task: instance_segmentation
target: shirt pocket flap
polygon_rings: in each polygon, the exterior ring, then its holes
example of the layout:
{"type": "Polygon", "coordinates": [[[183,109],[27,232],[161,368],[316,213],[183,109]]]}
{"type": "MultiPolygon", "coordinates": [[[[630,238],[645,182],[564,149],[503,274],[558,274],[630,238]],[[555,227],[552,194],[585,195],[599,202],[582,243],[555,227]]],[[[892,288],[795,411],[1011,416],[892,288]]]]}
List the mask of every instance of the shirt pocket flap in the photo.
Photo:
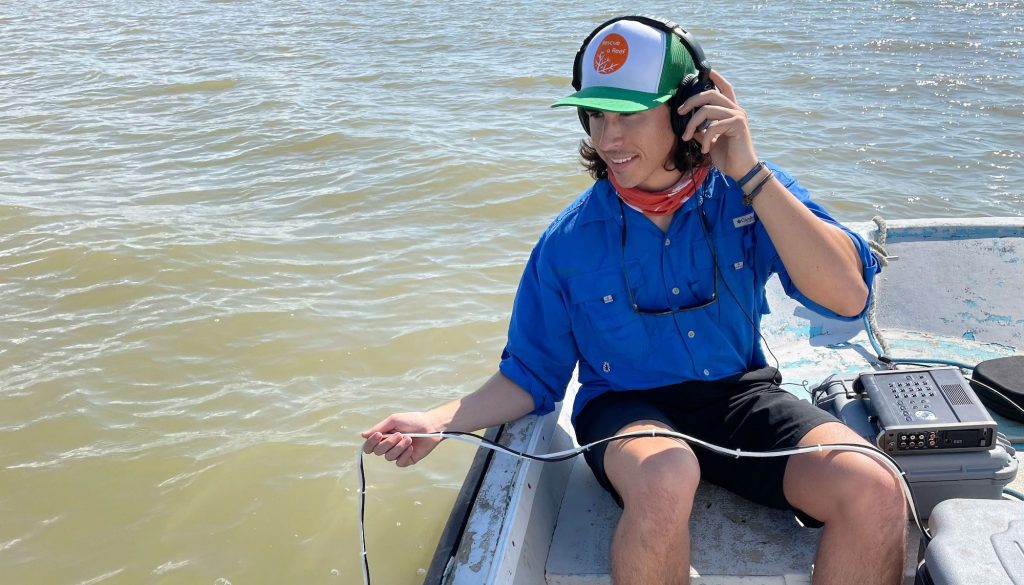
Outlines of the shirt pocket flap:
{"type": "Polygon", "coordinates": [[[632,310],[625,286],[626,273],[631,278],[631,286],[635,289],[642,285],[642,280],[639,262],[627,263],[625,275],[621,267],[607,269],[574,277],[569,282],[569,296],[572,304],[579,306],[588,316],[593,327],[598,330],[604,330],[614,327],[632,319],[636,316],[632,310]]]}
{"type": "Polygon", "coordinates": [[[638,262],[630,262],[625,269],[620,267],[604,269],[596,272],[579,275],[570,279],[568,283],[569,297],[572,304],[577,304],[594,302],[604,304],[613,304],[621,302],[628,306],[628,296],[625,286],[627,273],[631,281],[631,285],[634,290],[641,285],[643,281],[638,262]]]}

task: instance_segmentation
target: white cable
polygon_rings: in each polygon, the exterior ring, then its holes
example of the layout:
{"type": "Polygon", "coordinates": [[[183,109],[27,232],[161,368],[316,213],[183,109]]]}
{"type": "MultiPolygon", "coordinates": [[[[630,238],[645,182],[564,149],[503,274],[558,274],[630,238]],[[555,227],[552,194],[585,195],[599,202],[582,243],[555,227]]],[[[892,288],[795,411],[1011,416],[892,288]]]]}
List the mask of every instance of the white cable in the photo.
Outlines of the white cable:
{"type": "MultiPolygon", "coordinates": [[[[888,456],[872,447],[849,444],[817,444],[777,451],[765,452],[736,450],[718,446],[678,432],[663,430],[651,430],[626,433],[575,448],[541,455],[523,455],[502,446],[482,441],[476,437],[442,432],[438,433],[402,433],[409,438],[447,438],[461,441],[508,454],[521,459],[534,459],[545,461],[564,459],[569,456],[576,456],[598,444],[611,441],[639,437],[668,437],[681,439],[719,453],[736,457],[767,458],[826,451],[846,451],[862,453],[879,461],[899,478],[914,521],[926,538],[930,540],[930,533],[923,525],[918,514],[907,476],[888,456]]],[[[363,469],[363,447],[358,450],[357,474],[360,487],[359,495],[360,503],[359,524],[363,577],[364,585],[370,585],[365,538],[365,528],[363,516],[365,505],[365,479],[363,469]]]]}

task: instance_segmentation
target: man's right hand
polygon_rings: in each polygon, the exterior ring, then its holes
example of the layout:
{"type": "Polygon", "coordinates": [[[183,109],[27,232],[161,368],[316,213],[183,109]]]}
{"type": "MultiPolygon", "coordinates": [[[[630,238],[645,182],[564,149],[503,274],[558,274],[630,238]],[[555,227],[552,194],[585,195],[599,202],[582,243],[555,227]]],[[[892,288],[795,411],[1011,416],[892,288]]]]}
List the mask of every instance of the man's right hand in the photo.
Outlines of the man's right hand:
{"type": "Polygon", "coordinates": [[[444,431],[423,412],[404,413],[393,414],[361,434],[366,440],[363,449],[366,454],[383,455],[387,461],[396,461],[397,467],[406,467],[417,463],[429,454],[441,440],[440,438],[410,438],[401,433],[430,433],[444,431]]]}
{"type": "Polygon", "coordinates": [[[477,390],[471,394],[424,412],[416,412],[393,414],[361,434],[366,439],[364,453],[382,455],[389,461],[395,461],[399,467],[406,467],[417,463],[429,454],[441,440],[440,438],[410,438],[403,433],[432,433],[446,431],[474,431],[518,419],[536,408],[532,396],[498,371],[477,390]]]}

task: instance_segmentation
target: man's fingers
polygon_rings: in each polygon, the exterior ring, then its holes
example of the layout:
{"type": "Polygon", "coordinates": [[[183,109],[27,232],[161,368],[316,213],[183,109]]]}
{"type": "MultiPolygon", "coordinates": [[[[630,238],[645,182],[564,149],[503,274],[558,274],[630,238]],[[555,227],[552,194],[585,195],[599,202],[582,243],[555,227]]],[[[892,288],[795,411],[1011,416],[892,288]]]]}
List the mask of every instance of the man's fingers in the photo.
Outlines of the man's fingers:
{"type": "Polygon", "coordinates": [[[366,437],[363,447],[363,452],[367,454],[371,454],[383,436],[378,432],[373,432],[367,431],[362,434],[366,437]]]}
{"type": "Polygon", "coordinates": [[[691,140],[698,131],[707,131],[710,126],[719,120],[727,119],[733,115],[733,111],[723,106],[713,105],[707,105],[695,111],[681,137],[684,140],[691,140]]]}
{"type": "Polygon", "coordinates": [[[687,98],[678,108],[678,113],[683,114],[710,105],[726,107],[739,107],[724,95],[718,91],[708,90],[687,98]]]}
{"type": "Polygon", "coordinates": [[[381,454],[391,447],[389,445],[383,452],[381,450],[386,441],[396,436],[394,435],[386,436],[379,432],[374,432],[368,436],[363,448],[364,453],[369,454],[381,454]]]}
{"type": "Polygon", "coordinates": [[[384,456],[387,461],[397,461],[398,467],[406,467],[416,463],[415,453],[413,445],[413,439],[400,433],[385,435],[379,432],[373,432],[368,436],[363,448],[364,453],[384,456]]]}
{"type": "Polygon", "coordinates": [[[694,138],[696,132],[706,130],[712,121],[709,118],[709,112],[705,111],[705,108],[700,108],[694,112],[689,121],[680,138],[684,141],[688,141],[694,138]]]}
{"type": "Polygon", "coordinates": [[[702,153],[709,153],[717,140],[722,136],[729,134],[730,128],[733,123],[733,119],[713,120],[708,127],[698,139],[702,147],[702,153]]]}
{"type": "Polygon", "coordinates": [[[417,462],[415,447],[411,446],[407,449],[406,449],[398,459],[396,465],[399,467],[407,467],[413,465],[417,462]]]}
{"type": "Polygon", "coordinates": [[[411,447],[413,439],[409,437],[403,437],[403,439],[391,449],[384,454],[384,456],[387,461],[395,461],[411,447]]]}
{"type": "Polygon", "coordinates": [[[700,151],[704,154],[709,153],[712,146],[713,146],[719,135],[719,133],[715,132],[705,132],[704,137],[700,141],[702,147],[700,151]]]}
{"type": "Polygon", "coordinates": [[[721,93],[731,101],[738,104],[735,92],[733,86],[716,70],[712,69],[709,76],[712,82],[714,83],[721,93]]]}
{"type": "Polygon", "coordinates": [[[405,438],[401,433],[395,433],[388,436],[379,442],[373,450],[374,455],[383,455],[389,451],[405,438]]]}

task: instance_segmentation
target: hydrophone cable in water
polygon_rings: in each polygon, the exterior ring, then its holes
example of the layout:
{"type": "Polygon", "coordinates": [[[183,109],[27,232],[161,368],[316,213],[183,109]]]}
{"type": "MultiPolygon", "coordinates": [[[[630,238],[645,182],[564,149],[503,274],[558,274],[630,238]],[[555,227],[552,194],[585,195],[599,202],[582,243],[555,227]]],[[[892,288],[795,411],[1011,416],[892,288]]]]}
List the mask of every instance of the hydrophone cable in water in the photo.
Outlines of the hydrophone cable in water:
{"type": "MultiPolygon", "coordinates": [[[[891,456],[873,447],[852,443],[823,444],[767,451],[745,451],[718,446],[678,432],[658,430],[628,432],[575,448],[547,454],[530,454],[506,447],[473,433],[461,432],[417,433],[402,433],[409,438],[450,438],[521,458],[543,462],[563,461],[579,455],[590,448],[612,441],[643,437],[660,437],[681,439],[689,443],[702,446],[712,451],[733,457],[768,458],[826,451],[848,451],[862,453],[879,461],[899,478],[913,518],[927,543],[932,537],[919,516],[914,497],[906,474],[891,456]]],[[[366,489],[363,461],[364,452],[362,446],[358,453],[357,471],[359,488],[359,525],[363,579],[365,585],[371,585],[366,547],[364,518],[366,489]]]]}

